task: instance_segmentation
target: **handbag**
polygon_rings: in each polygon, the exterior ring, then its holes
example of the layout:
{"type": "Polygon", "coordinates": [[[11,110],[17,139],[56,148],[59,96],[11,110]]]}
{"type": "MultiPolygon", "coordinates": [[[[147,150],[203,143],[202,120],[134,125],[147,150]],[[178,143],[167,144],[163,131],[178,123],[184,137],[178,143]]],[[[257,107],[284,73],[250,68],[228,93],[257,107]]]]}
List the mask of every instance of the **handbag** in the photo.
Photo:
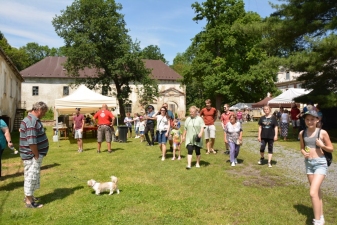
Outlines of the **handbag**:
{"type": "Polygon", "coordinates": [[[242,140],[238,139],[236,141],[236,145],[242,145],[243,144],[242,140]]]}

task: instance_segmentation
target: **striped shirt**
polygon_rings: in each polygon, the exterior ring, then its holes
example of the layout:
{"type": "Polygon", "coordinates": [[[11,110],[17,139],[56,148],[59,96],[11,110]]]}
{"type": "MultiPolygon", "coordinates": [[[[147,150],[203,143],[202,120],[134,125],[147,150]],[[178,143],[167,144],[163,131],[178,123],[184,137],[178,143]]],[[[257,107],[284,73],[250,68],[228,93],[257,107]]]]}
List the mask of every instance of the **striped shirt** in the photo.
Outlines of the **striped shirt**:
{"type": "Polygon", "coordinates": [[[35,156],[30,148],[30,145],[36,144],[37,146],[38,151],[40,155],[47,155],[48,150],[49,148],[49,144],[45,131],[41,122],[37,117],[31,114],[27,114],[29,115],[23,119],[20,125],[20,155],[23,160],[27,160],[32,158],[35,156]]]}

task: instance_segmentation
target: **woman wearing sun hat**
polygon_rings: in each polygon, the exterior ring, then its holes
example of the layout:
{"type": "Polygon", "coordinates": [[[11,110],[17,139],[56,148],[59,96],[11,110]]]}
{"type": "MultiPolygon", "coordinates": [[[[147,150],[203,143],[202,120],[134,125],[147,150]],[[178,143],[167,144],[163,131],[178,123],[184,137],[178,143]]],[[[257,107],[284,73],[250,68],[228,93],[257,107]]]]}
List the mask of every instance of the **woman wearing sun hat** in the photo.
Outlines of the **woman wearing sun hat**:
{"type": "Polygon", "coordinates": [[[300,142],[301,152],[305,158],[305,163],[306,171],[310,187],[310,195],[313,207],[314,217],[313,224],[320,225],[325,223],[323,213],[323,205],[322,196],[321,185],[326,176],[328,167],[326,159],[322,150],[329,152],[333,152],[333,146],[331,142],[328,134],[326,131],[316,127],[316,126],[319,121],[319,116],[315,110],[309,110],[304,113],[303,117],[307,128],[300,132],[300,142]]]}

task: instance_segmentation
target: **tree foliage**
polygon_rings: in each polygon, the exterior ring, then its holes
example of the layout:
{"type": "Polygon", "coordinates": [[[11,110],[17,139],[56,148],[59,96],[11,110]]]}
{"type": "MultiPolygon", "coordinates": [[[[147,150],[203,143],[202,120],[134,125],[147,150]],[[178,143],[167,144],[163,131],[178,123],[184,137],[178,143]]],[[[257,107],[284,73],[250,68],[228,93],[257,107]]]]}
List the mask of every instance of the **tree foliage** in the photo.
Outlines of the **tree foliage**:
{"type": "Polygon", "coordinates": [[[247,14],[244,9],[244,4],[242,0],[207,0],[201,4],[197,2],[191,5],[197,15],[192,19],[197,22],[202,20],[206,20],[206,25],[204,29],[194,37],[192,44],[196,50],[189,70],[184,73],[184,83],[187,84],[194,80],[197,82],[197,86],[201,89],[204,98],[215,98],[215,96],[221,96],[224,102],[230,103],[245,102],[254,102],[264,97],[267,92],[275,93],[277,90],[274,84],[277,72],[277,67],[270,67],[262,62],[268,57],[266,51],[258,45],[262,40],[261,33],[250,32],[246,32],[245,27],[256,22],[261,22],[262,20],[258,14],[249,12],[247,14]]]}
{"type": "Polygon", "coordinates": [[[40,61],[46,57],[51,56],[64,56],[64,52],[62,52],[62,49],[64,48],[53,48],[55,47],[49,48],[47,45],[43,46],[39,45],[38,43],[32,42],[31,43],[27,43],[26,46],[21,47],[20,49],[22,49],[28,54],[29,60],[29,65],[35,64],[36,63],[40,61]]]}
{"type": "Polygon", "coordinates": [[[13,63],[17,68],[20,71],[24,69],[29,66],[30,66],[29,62],[29,58],[27,53],[22,49],[21,48],[19,49],[13,47],[9,44],[7,40],[1,32],[0,33],[0,46],[4,51],[9,58],[10,58],[13,63]]]}
{"type": "Polygon", "coordinates": [[[79,80],[90,88],[94,88],[97,84],[107,88],[111,91],[110,83],[114,83],[116,90],[116,96],[120,106],[121,115],[125,117],[125,111],[124,104],[130,103],[129,96],[132,91],[129,83],[144,84],[143,90],[139,92],[142,99],[147,98],[157,89],[157,85],[155,81],[149,77],[150,70],[146,68],[140,56],[140,49],[139,44],[132,41],[125,26],[124,16],[117,12],[122,9],[122,5],[117,3],[113,0],[76,0],[65,10],[61,11],[61,15],[55,17],[52,22],[55,28],[57,34],[65,40],[66,53],[68,58],[64,66],[67,70],[70,76],[79,77],[79,71],[86,67],[91,68],[96,70],[96,76],[89,79],[79,80]]]}
{"type": "Polygon", "coordinates": [[[166,64],[168,64],[168,62],[165,58],[163,53],[162,55],[160,48],[156,45],[150,45],[146,47],[139,53],[141,54],[141,58],[144,59],[160,60],[164,62],[166,64]]]}
{"type": "Polygon", "coordinates": [[[278,57],[282,58],[282,65],[290,70],[302,73],[298,80],[303,82],[302,87],[315,90],[308,96],[297,99],[302,100],[305,98],[318,102],[323,106],[336,106],[337,92],[337,38],[336,34],[337,22],[337,1],[327,0],[286,0],[284,4],[273,6],[277,10],[266,20],[265,27],[265,33],[268,37],[265,45],[269,48],[277,46],[278,52],[283,54],[278,54],[278,57]]]}

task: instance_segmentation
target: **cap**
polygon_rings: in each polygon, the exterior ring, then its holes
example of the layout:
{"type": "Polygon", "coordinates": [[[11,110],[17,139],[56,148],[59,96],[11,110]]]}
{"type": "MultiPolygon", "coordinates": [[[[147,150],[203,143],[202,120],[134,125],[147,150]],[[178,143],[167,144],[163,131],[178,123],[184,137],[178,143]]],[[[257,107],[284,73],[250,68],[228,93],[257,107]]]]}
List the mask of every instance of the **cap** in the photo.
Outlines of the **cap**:
{"type": "Polygon", "coordinates": [[[305,119],[306,115],[310,115],[318,118],[319,117],[316,111],[314,110],[308,110],[310,111],[306,111],[303,116],[305,119]]]}

